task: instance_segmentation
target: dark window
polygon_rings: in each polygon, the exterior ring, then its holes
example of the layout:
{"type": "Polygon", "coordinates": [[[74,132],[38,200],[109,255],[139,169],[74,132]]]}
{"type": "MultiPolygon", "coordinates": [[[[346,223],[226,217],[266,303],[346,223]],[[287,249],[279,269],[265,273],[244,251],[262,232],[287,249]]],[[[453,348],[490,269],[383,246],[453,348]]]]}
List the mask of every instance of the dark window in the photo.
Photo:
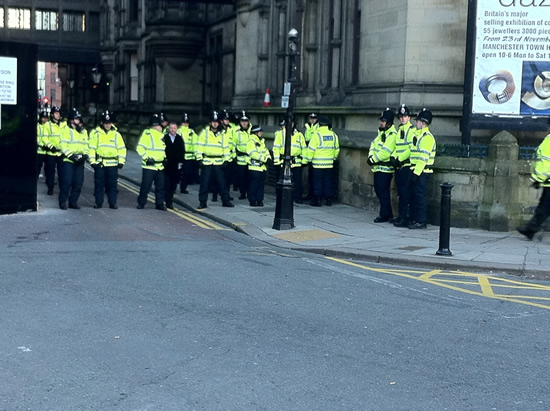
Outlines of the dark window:
{"type": "Polygon", "coordinates": [[[90,32],[95,33],[99,33],[100,29],[100,18],[99,13],[93,12],[89,13],[89,17],[87,29],[90,32]]]}
{"type": "Polygon", "coordinates": [[[138,19],[138,1],[136,0],[128,0],[128,16],[129,22],[136,22],[138,19]]]}
{"type": "Polygon", "coordinates": [[[352,84],[356,86],[359,82],[359,78],[361,41],[361,13],[360,4],[359,0],[355,0],[355,9],[354,18],[353,33],[352,56],[352,84]]]}
{"type": "Polygon", "coordinates": [[[63,11],[63,31],[74,32],[85,32],[85,14],[80,11],[63,11]]]}

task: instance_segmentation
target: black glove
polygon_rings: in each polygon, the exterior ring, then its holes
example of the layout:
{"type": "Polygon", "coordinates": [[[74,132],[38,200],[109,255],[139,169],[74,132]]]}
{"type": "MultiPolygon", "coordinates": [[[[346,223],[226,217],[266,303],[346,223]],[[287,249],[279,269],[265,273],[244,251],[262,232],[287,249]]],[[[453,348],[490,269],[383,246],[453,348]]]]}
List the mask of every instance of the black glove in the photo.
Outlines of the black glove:
{"type": "Polygon", "coordinates": [[[118,165],[118,169],[122,169],[124,166],[124,164],[120,163],[118,165]]]}
{"type": "Polygon", "coordinates": [[[540,182],[536,181],[535,180],[532,184],[532,187],[536,189],[539,189],[540,187],[540,182]]]}
{"type": "Polygon", "coordinates": [[[156,164],[155,160],[151,158],[147,158],[145,161],[145,164],[149,166],[152,166],[156,164]]]}
{"type": "Polygon", "coordinates": [[[390,163],[394,168],[398,169],[400,168],[402,164],[397,158],[393,157],[390,158],[390,163]]]}
{"type": "Polygon", "coordinates": [[[368,157],[367,162],[368,165],[372,167],[374,164],[374,163],[372,159],[372,157],[368,157]]]}
{"type": "Polygon", "coordinates": [[[91,164],[91,167],[95,170],[99,168],[100,168],[100,164],[98,163],[93,163],[95,164],[91,164]]]}
{"type": "Polygon", "coordinates": [[[90,157],[86,154],[83,154],[82,159],[83,162],[87,161],[89,158],[90,157]]]}
{"type": "Polygon", "coordinates": [[[82,155],[80,154],[72,154],[72,155],[68,157],[71,161],[77,164],[81,162],[82,162],[82,155]]]}

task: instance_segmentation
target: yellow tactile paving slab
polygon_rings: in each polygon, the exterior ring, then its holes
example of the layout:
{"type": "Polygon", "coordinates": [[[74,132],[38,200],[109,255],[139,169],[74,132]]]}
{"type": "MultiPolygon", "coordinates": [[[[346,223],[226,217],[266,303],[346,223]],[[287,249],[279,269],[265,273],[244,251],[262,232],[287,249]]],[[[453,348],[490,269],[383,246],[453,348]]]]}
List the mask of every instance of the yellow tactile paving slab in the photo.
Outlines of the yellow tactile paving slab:
{"type": "Polygon", "coordinates": [[[273,237],[283,240],[296,243],[326,239],[339,237],[341,235],[330,232],[322,230],[316,229],[311,229],[313,230],[308,230],[288,232],[273,235],[273,237]]]}
{"type": "Polygon", "coordinates": [[[488,275],[457,271],[405,269],[383,269],[336,258],[326,257],[327,259],[354,267],[376,272],[393,275],[416,280],[457,291],[479,296],[533,306],[550,310],[550,286],[507,279],[488,275]]]}

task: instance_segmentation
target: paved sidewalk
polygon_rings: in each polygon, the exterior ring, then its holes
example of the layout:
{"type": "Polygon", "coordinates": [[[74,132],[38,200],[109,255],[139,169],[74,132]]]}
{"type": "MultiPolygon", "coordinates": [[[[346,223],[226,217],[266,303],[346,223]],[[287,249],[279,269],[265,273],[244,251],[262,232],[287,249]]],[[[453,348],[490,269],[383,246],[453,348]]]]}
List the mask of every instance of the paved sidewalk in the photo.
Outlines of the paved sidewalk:
{"type": "MultiPolygon", "coordinates": [[[[537,235],[533,241],[528,241],[517,232],[491,232],[474,229],[451,228],[450,248],[453,256],[439,256],[435,254],[439,247],[439,227],[429,225],[427,230],[410,230],[406,228],[397,228],[388,223],[373,223],[376,213],[341,204],[335,204],[331,207],[311,207],[305,201],[303,205],[294,205],[294,229],[278,231],[272,228],[275,210],[275,193],[266,193],[263,207],[250,207],[247,200],[237,200],[238,193],[232,192],[234,208],[223,208],[220,201],[216,202],[208,201],[208,208],[198,211],[198,184],[188,187],[189,194],[176,193],[174,203],[196,212],[257,239],[279,247],[322,254],[335,257],[372,261],[381,263],[449,270],[473,271],[487,273],[505,273],[550,280],[550,238],[537,235]]],[[[129,150],[126,166],[120,172],[120,177],[137,184],[141,182],[141,164],[138,154],[129,150]]],[[[146,210],[154,207],[147,204],[146,210]]]]}

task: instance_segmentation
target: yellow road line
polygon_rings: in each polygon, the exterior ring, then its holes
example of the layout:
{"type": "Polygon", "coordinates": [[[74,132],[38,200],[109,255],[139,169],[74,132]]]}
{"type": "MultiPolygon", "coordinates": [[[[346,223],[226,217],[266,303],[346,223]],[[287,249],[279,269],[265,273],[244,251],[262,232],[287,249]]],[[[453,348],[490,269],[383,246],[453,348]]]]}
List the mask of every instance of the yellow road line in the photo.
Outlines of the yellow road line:
{"type": "Polygon", "coordinates": [[[405,270],[385,269],[368,266],[332,257],[324,257],[332,261],[362,269],[381,273],[394,275],[427,283],[437,286],[472,295],[527,305],[550,310],[550,305],[538,303],[530,300],[550,301],[550,287],[538,284],[523,283],[523,282],[479,274],[463,272],[446,272],[439,270],[424,272],[416,270],[407,271],[405,270]],[[528,289],[540,292],[548,292],[549,297],[494,294],[494,287],[516,289],[528,289]],[[437,275],[472,278],[478,282],[441,279],[437,279],[437,275]],[[470,286],[474,285],[480,287],[480,291],[473,290],[452,285],[451,283],[456,284],[461,284],[470,286]],[[511,284],[507,287],[505,283],[511,284]],[[413,276],[411,273],[418,274],[413,276]],[[494,284],[496,282],[501,284],[494,284]]]}
{"type": "MultiPolygon", "coordinates": [[[[197,216],[191,213],[178,209],[169,209],[168,211],[173,213],[186,220],[204,229],[225,230],[227,229],[212,222],[197,216]]],[[[140,192],[131,185],[124,181],[119,180],[118,184],[122,187],[136,194],[140,192]]],[[[149,194],[148,196],[148,200],[154,203],[154,197],[149,194]]]]}

